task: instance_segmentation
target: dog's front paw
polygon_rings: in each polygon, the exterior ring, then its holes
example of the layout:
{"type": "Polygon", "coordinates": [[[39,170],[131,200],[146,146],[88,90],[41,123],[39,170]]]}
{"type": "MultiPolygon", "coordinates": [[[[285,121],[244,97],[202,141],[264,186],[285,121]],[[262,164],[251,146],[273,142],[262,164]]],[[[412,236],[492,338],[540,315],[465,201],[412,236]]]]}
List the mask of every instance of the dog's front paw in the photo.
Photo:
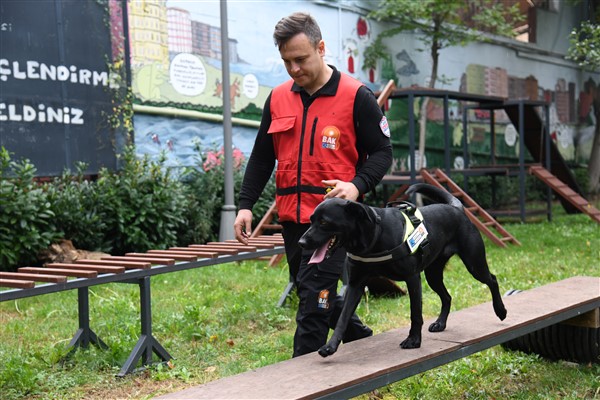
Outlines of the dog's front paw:
{"type": "Polygon", "coordinates": [[[402,342],[401,341],[400,347],[403,349],[407,349],[420,348],[421,344],[421,340],[420,336],[419,338],[409,336],[409,337],[402,342]]]}
{"type": "Polygon", "coordinates": [[[335,348],[332,346],[328,344],[327,344],[319,348],[318,353],[323,357],[327,357],[334,354],[337,350],[337,348],[335,348]]]}
{"type": "Polygon", "coordinates": [[[431,332],[440,332],[444,330],[445,330],[446,326],[445,322],[441,321],[436,321],[430,325],[428,329],[430,333],[431,332]]]}
{"type": "Polygon", "coordinates": [[[499,305],[494,305],[494,309],[496,314],[500,320],[504,320],[505,319],[507,315],[507,311],[503,304],[499,305]]]}

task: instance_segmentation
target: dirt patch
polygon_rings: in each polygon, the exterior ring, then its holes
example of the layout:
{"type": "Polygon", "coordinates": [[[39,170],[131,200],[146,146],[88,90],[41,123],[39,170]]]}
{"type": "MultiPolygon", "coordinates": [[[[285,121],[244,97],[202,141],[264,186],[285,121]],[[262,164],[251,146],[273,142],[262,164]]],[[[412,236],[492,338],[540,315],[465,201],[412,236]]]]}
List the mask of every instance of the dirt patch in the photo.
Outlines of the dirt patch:
{"type": "Polygon", "coordinates": [[[110,255],[106,253],[76,249],[71,240],[61,240],[60,242],[52,244],[50,247],[41,251],[38,258],[39,262],[43,265],[51,263],[72,263],[78,260],[84,259],[99,260],[110,255]]]}

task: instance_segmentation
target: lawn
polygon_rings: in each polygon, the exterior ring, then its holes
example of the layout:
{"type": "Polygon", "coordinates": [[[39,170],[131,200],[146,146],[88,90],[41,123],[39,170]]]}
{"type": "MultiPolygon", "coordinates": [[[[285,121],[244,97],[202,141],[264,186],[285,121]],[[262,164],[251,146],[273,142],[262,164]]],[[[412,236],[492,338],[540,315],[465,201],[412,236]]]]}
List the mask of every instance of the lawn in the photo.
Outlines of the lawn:
{"type": "MultiPolygon", "coordinates": [[[[291,354],[296,299],[292,295],[283,307],[275,306],[288,280],[286,263],[268,268],[266,261],[253,260],[161,275],[152,278],[153,334],[174,358],[169,366],[160,363],[122,378],[115,377],[140,336],[138,285],[108,284],[90,288],[91,327],[110,348],[106,351],[93,347],[78,351],[64,361],[69,342],[78,327],[77,290],[0,303],[0,396],[1,400],[28,398],[51,399],[144,399],[288,359],[291,354]]],[[[552,361],[497,346],[378,390],[379,398],[392,399],[585,399],[600,398],[600,364],[582,365],[560,361],[552,361]]],[[[523,224],[516,222],[502,225],[523,244],[502,249],[485,239],[490,267],[498,278],[502,294],[511,289],[525,290],[577,275],[600,276],[600,234],[598,225],[585,215],[565,215],[557,206],[553,222],[538,220],[523,224]]],[[[369,296],[360,303],[358,314],[377,334],[409,323],[408,298],[391,299],[369,296]]],[[[465,269],[459,259],[453,258],[448,265],[445,280],[454,300],[453,311],[491,300],[487,288],[474,280],[465,269]]],[[[436,316],[439,306],[437,297],[424,282],[424,312],[426,318],[436,316]]]]}

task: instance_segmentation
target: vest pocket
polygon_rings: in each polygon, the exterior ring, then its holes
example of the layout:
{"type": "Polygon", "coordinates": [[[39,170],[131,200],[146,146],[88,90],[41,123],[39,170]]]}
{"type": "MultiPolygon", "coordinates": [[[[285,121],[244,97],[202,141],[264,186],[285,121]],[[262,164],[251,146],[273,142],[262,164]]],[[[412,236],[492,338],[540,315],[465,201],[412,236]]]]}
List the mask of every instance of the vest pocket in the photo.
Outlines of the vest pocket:
{"type": "Polygon", "coordinates": [[[281,133],[289,131],[293,128],[295,124],[296,116],[286,116],[284,117],[273,118],[269,127],[268,132],[270,134],[277,133],[281,133]]]}

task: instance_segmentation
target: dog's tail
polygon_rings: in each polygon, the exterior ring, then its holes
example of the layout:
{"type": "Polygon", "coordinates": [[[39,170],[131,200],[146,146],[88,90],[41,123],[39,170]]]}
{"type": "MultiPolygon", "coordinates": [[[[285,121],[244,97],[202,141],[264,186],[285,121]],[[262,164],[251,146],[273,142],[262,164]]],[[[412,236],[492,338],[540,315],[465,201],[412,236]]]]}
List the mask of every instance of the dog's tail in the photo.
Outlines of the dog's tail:
{"type": "Polygon", "coordinates": [[[410,195],[414,193],[419,193],[423,194],[436,202],[446,204],[453,206],[462,210],[463,206],[460,200],[453,196],[452,194],[445,190],[429,184],[423,183],[417,183],[409,187],[405,193],[406,195],[410,195]]]}

